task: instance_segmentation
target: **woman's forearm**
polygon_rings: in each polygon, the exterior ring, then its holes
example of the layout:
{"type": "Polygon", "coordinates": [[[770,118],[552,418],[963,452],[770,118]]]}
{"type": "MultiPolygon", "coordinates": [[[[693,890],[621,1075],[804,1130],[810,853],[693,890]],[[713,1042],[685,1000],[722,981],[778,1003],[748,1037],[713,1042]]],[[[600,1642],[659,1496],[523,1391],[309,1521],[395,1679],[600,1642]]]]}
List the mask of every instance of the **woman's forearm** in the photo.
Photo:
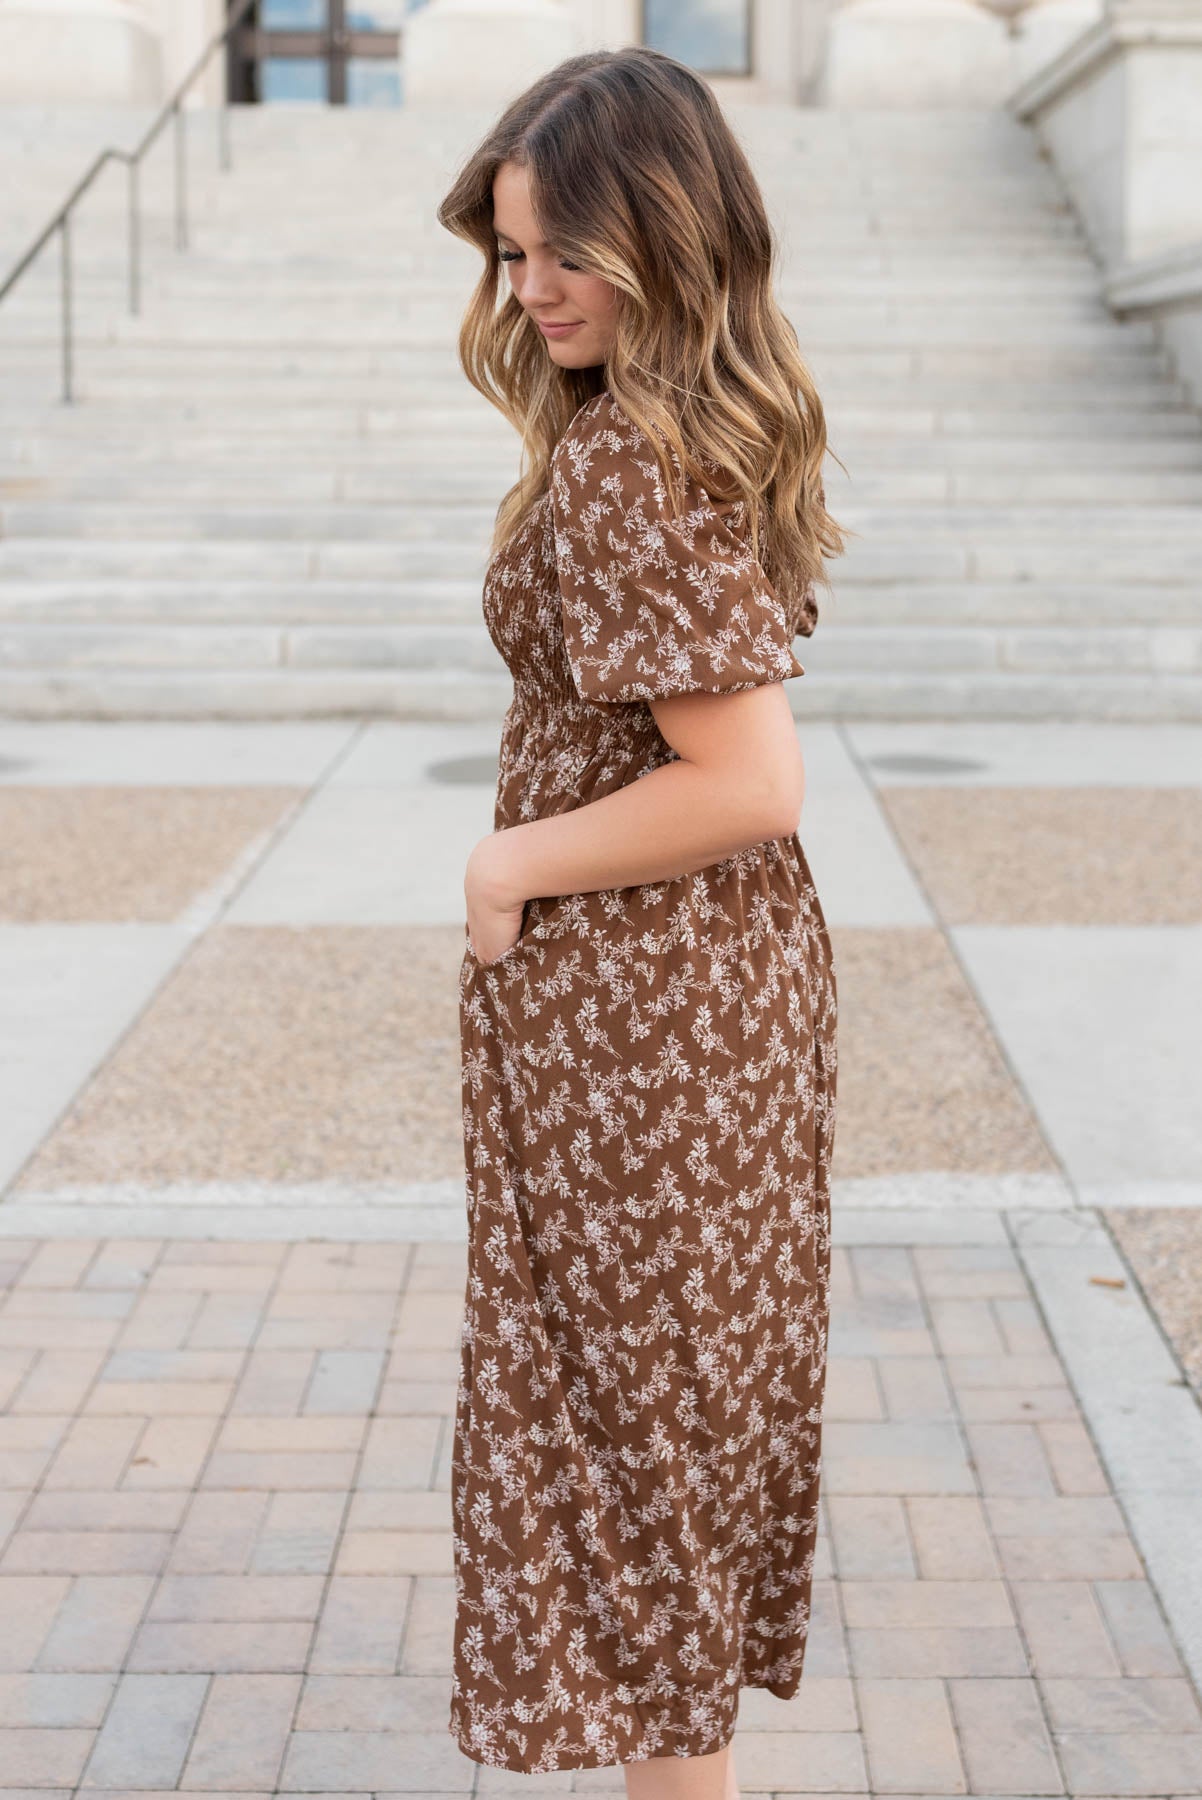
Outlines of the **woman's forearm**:
{"type": "Polygon", "coordinates": [[[491,902],[499,907],[517,907],[531,898],[647,884],[676,878],[705,867],[748,846],[792,833],[797,827],[801,805],[788,806],[778,787],[761,789],[741,776],[720,775],[680,758],[661,765],[617,790],[570,812],[512,826],[490,838],[486,881],[491,902]]]}

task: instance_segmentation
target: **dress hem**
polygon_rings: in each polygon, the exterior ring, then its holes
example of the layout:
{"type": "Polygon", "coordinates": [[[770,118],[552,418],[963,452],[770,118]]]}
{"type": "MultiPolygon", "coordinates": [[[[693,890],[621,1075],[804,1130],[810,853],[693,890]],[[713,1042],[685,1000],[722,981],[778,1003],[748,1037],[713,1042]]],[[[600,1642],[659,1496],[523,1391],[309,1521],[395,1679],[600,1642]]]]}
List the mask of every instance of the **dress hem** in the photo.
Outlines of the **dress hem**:
{"type": "MultiPolygon", "coordinates": [[[[464,1755],[481,1766],[495,1768],[525,1775],[582,1772],[594,1769],[625,1766],[626,1762],[644,1761],[670,1756],[684,1760],[701,1755],[716,1754],[734,1743],[734,1726],[723,1742],[709,1749],[701,1745],[668,1751],[655,1751],[651,1757],[626,1756],[624,1761],[617,1761],[610,1755],[581,1753],[581,1760],[555,1762],[549,1765],[539,1763],[537,1767],[521,1761],[493,1760],[469,1745],[463,1733],[453,1721],[449,1726],[450,1734],[464,1755]]],[[[791,1681],[772,1683],[745,1679],[739,1687],[766,1691],[783,1700],[794,1697],[800,1684],[800,1678],[791,1681]]],[[[635,1748],[647,1739],[645,1735],[632,1741],[628,1748],[635,1748]]]]}

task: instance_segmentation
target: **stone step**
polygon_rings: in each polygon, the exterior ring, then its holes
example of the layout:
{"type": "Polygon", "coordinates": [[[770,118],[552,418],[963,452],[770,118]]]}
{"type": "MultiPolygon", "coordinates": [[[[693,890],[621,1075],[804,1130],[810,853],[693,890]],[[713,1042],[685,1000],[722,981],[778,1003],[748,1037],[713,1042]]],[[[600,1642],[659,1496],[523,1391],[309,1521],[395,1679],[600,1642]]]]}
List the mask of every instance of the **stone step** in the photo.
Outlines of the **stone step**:
{"type": "MultiPolygon", "coordinates": [[[[408,575],[388,581],[309,578],[250,579],[220,574],[206,579],[103,576],[0,580],[0,620],[16,624],[209,625],[481,625],[480,581],[466,574],[454,577],[408,575]]],[[[991,581],[945,576],[910,583],[881,572],[876,580],[842,575],[819,597],[823,623],[906,625],[1052,625],[1199,624],[1202,608],[1196,581],[1033,580],[1024,578],[991,581]]]]}
{"type": "MultiPolygon", "coordinates": [[[[948,412],[910,408],[890,410],[840,406],[827,425],[849,467],[857,455],[889,458],[913,445],[916,456],[946,448],[950,456],[989,460],[984,451],[994,445],[1004,462],[1021,461],[1028,452],[1037,458],[1096,456],[1122,462],[1129,442],[1136,457],[1143,442],[1168,442],[1175,455],[1187,456],[1202,440],[1198,414],[1190,407],[1149,398],[1140,406],[1100,407],[1095,411],[1051,407],[1039,410],[948,412]]],[[[211,457],[240,471],[281,461],[325,469],[336,456],[341,467],[351,455],[363,466],[401,461],[412,453],[407,442],[397,442],[397,417],[391,411],[322,422],[320,439],[295,429],[285,432],[270,418],[221,429],[203,429],[191,418],[173,426],[160,422],[141,431],[133,423],[114,424],[112,410],[106,410],[103,442],[94,442],[94,423],[89,410],[60,407],[53,425],[5,439],[13,464],[54,464],[67,468],[110,467],[114,457],[152,464],[178,456],[192,463],[211,457]]],[[[441,411],[405,410],[406,437],[424,445],[431,458],[452,458],[469,449],[483,454],[490,441],[512,454],[514,439],[503,421],[474,414],[470,438],[464,425],[441,411]]]]}
{"type": "MultiPolygon", "coordinates": [[[[345,471],[322,468],[221,480],[221,486],[238,500],[222,499],[217,514],[212,473],[165,479],[165,472],[52,478],[27,474],[0,480],[0,527],[11,537],[133,534],[187,536],[192,534],[286,536],[409,535],[420,526],[414,514],[428,507],[438,515],[433,528],[454,529],[460,509],[488,512],[518,474],[516,466],[398,465],[345,471]]],[[[824,476],[828,503],[837,512],[852,503],[895,505],[904,500],[981,507],[1082,502],[1128,508],[1148,506],[1202,507],[1202,447],[1198,447],[1192,468],[1072,466],[956,469],[916,466],[899,458],[894,466],[867,466],[841,445],[841,455],[854,472],[850,483],[836,465],[824,476]]]]}
{"type": "MultiPolygon", "coordinates": [[[[482,623],[452,625],[324,624],[293,626],[31,623],[5,623],[0,629],[0,664],[7,670],[251,670],[277,667],[367,671],[504,673],[503,665],[482,623]]],[[[1090,671],[1194,674],[1202,681],[1202,617],[1191,624],[1094,626],[1085,631],[1046,625],[857,625],[826,618],[821,639],[797,645],[806,669],[818,675],[867,669],[1044,672],[1090,671]]]]}
{"type": "MultiPolygon", "coordinates": [[[[0,717],[35,719],[380,718],[499,722],[513,692],[509,676],[461,672],[276,668],[251,670],[0,669],[0,717]]],[[[1066,645],[1067,672],[978,669],[858,669],[804,677],[785,684],[794,716],[802,722],[825,718],[1027,720],[1102,719],[1167,723],[1202,720],[1202,675],[1130,669],[1083,672],[1066,645]]]]}
{"type": "MultiPolygon", "coordinates": [[[[210,508],[163,504],[62,504],[14,501],[0,508],[0,554],[33,542],[53,543],[76,538],[129,542],[192,541],[308,542],[317,547],[434,545],[473,538],[482,544],[491,531],[495,506],[488,500],[478,504],[395,500],[391,503],[272,506],[225,500],[210,508]]],[[[1044,544],[1087,531],[1096,542],[1119,544],[1143,538],[1147,547],[1202,544],[1202,509],[1189,501],[1174,507],[1158,495],[1135,501],[1127,494],[1121,517],[1115,513],[1120,499],[1098,491],[1093,481],[1082,483],[1083,492],[1049,504],[1043,471],[1030,476],[1017,472],[1011,487],[1029,489],[982,501],[970,497],[940,505],[941,496],[919,496],[926,504],[862,497],[859,488],[840,504],[840,520],[878,546],[920,540],[969,546],[1016,539],[1044,544]]],[[[1146,476],[1153,486],[1169,484],[1169,476],[1154,471],[1146,476]]],[[[1173,480],[1197,481],[1190,474],[1173,480]]]]}
{"type": "MultiPolygon", "coordinates": [[[[991,318],[978,307],[949,308],[916,303],[905,315],[899,307],[883,308],[879,314],[855,307],[820,309],[808,304],[798,310],[798,325],[804,332],[807,360],[835,349],[947,348],[994,355],[1035,353],[1051,359],[1064,351],[1079,359],[1099,352],[1127,358],[1147,350],[1155,361],[1160,350],[1153,322],[1076,317],[1059,309],[1007,309],[991,318]]],[[[456,309],[446,302],[397,307],[389,314],[363,312],[353,302],[333,299],[323,308],[282,306],[223,319],[219,340],[240,348],[287,343],[324,347],[350,338],[366,348],[389,348],[400,340],[425,354],[448,355],[447,321],[456,309]]],[[[187,312],[179,309],[158,327],[176,346],[217,340],[211,306],[187,312]]],[[[55,309],[47,308],[43,319],[23,316],[8,319],[4,338],[11,345],[58,345],[61,325],[55,309]]],[[[143,335],[139,318],[115,317],[106,341],[120,342],[143,335]]]]}
{"type": "MultiPolygon", "coordinates": [[[[77,232],[77,405],[58,404],[59,294],[53,257],[43,259],[0,319],[0,710],[36,715],[500,717],[512,690],[480,617],[480,584],[495,505],[519,467],[515,433],[463,380],[453,339],[480,260],[438,228],[434,208],[487,110],[380,116],[234,109],[235,170],[216,170],[210,116],[189,117],[192,247],[182,256],[171,246],[169,157],[147,172],[143,314],[127,313],[123,185],[102,183],[77,232]]],[[[808,677],[787,687],[797,716],[1202,717],[1202,423],[1153,324],[1111,318],[1082,229],[1034,138],[1001,109],[812,111],[757,105],[736,114],[781,231],[777,287],[822,394],[829,436],[828,499],[853,536],[820,600],[821,631],[798,646],[808,677]]],[[[42,120],[0,114],[0,159],[20,169],[49,166],[42,120]]],[[[36,199],[19,180],[0,244],[32,217],[36,199]]],[[[78,172],[60,143],[55,165],[64,187],[78,172]]],[[[135,135],[138,109],[113,125],[135,135]]]]}
{"type": "MultiPolygon", "coordinates": [[[[1094,524],[1043,530],[1003,527],[954,532],[870,530],[862,519],[844,557],[835,565],[840,580],[879,585],[926,582],[1082,582],[1090,578],[1129,585],[1135,598],[1144,587],[1178,583],[1198,593],[1202,567],[1202,522],[1183,509],[1174,516],[1174,528],[1146,523],[1137,512],[1131,517],[1138,531],[1093,514],[1094,524]]],[[[273,539],[122,539],[49,537],[0,540],[0,585],[9,581],[148,580],[196,579],[303,583],[310,579],[358,582],[454,580],[478,582],[483,574],[485,533],[471,541],[458,537],[400,541],[273,539]]]]}
{"type": "MultiPolygon", "coordinates": [[[[400,443],[366,441],[344,433],[336,443],[309,445],[285,438],[257,439],[251,446],[231,436],[159,442],[138,435],[121,440],[108,433],[104,444],[17,440],[0,461],[0,484],[42,483],[41,492],[65,498],[113,498],[133,483],[141,494],[179,498],[195,488],[212,496],[215,474],[243,496],[276,492],[298,498],[303,494],[332,498],[345,477],[392,485],[425,469],[470,472],[494,497],[517,472],[511,436],[506,432],[492,445],[450,435],[400,443]]],[[[1150,422],[1132,416],[1122,438],[1099,437],[1093,431],[1055,437],[955,436],[901,428],[862,435],[849,429],[845,414],[836,421],[838,453],[859,478],[879,470],[920,468],[950,471],[1056,468],[1071,454],[1075,471],[1135,468],[1185,470],[1202,466],[1202,435],[1192,415],[1182,415],[1178,434],[1144,428],[1150,422]]]]}

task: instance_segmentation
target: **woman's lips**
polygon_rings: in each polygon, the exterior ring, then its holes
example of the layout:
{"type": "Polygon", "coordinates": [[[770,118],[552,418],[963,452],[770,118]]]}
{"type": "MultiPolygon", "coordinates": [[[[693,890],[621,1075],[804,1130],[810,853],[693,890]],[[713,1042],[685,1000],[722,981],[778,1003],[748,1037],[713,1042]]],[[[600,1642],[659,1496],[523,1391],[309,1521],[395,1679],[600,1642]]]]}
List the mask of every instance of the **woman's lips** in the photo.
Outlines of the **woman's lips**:
{"type": "Polygon", "coordinates": [[[563,323],[551,323],[540,321],[536,321],[541,332],[545,335],[552,337],[562,337],[580,328],[584,321],[579,321],[563,323]]]}

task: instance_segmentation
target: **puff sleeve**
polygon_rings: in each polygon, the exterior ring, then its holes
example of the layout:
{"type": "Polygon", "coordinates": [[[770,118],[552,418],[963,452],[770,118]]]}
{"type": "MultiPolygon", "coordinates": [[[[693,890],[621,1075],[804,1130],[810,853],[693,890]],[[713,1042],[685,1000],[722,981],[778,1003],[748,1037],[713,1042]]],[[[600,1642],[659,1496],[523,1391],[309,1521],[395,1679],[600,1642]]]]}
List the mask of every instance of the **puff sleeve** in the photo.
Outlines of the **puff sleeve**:
{"type": "Polygon", "coordinates": [[[712,497],[694,476],[686,480],[682,510],[672,514],[651,442],[607,392],[583,407],[558,443],[552,458],[550,499],[566,650],[575,685],[584,701],[600,704],[622,704],[699,692],[735,692],[805,673],[793,650],[794,625],[741,532],[742,505],[712,497]]]}

